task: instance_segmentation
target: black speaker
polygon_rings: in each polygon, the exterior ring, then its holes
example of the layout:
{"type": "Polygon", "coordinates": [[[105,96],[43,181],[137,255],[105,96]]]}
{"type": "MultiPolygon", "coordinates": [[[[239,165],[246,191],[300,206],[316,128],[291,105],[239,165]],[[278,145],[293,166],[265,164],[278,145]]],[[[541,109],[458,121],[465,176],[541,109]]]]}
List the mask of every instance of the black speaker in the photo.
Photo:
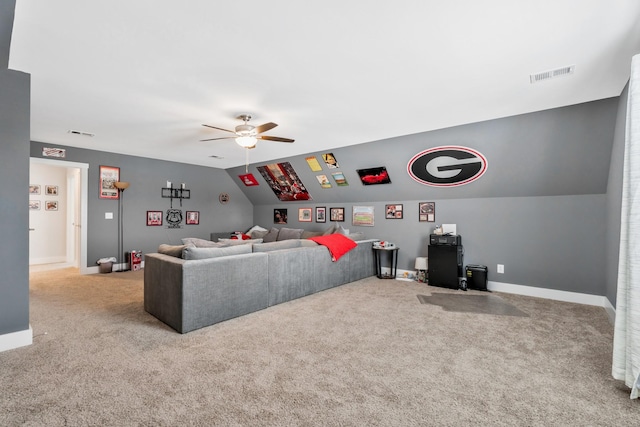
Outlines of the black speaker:
{"type": "Polygon", "coordinates": [[[459,288],[459,280],[463,275],[463,249],[462,245],[428,245],[428,285],[457,289],[459,288]]]}

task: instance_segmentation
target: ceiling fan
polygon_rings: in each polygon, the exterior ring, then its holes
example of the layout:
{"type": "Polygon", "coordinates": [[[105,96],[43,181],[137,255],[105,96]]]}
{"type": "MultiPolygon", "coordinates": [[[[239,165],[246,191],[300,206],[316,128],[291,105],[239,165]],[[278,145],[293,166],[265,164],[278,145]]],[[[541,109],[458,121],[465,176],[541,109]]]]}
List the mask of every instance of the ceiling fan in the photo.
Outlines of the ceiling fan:
{"type": "Polygon", "coordinates": [[[277,127],[276,123],[269,122],[259,126],[255,126],[248,124],[252,117],[250,114],[243,114],[237,117],[245,122],[243,124],[236,126],[234,131],[229,130],[222,128],[205,124],[203,126],[227,132],[234,134],[234,136],[220,137],[200,140],[203,141],[208,141],[228,139],[234,138],[237,144],[244,148],[250,149],[255,148],[258,140],[264,140],[280,142],[293,143],[293,139],[264,135],[261,134],[277,127]]]}

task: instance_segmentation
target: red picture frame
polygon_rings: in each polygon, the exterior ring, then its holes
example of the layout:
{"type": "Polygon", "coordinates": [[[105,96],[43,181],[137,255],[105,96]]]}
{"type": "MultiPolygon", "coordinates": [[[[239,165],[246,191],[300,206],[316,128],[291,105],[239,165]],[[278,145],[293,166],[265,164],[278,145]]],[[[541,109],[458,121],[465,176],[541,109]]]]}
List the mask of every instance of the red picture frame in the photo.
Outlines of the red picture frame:
{"type": "Polygon", "coordinates": [[[163,224],[163,212],[161,211],[147,211],[147,221],[146,225],[149,226],[162,226],[163,224]]]}
{"type": "Polygon", "coordinates": [[[114,183],[120,181],[120,167],[105,166],[101,165],[99,168],[99,198],[104,199],[119,199],[119,192],[114,183]]]}
{"type": "Polygon", "coordinates": [[[199,211],[186,211],[186,224],[189,225],[199,225],[199,211]]]}

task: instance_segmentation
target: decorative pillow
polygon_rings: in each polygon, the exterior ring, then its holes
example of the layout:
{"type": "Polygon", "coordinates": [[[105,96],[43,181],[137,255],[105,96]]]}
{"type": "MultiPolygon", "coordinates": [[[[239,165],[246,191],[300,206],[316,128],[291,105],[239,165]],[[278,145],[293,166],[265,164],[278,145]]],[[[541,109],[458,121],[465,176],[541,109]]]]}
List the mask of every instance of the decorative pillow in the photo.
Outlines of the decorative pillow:
{"type": "Polygon", "coordinates": [[[301,239],[308,239],[309,237],[313,237],[322,235],[322,232],[315,232],[304,230],[301,236],[301,239]]]}
{"type": "Polygon", "coordinates": [[[264,237],[263,235],[263,242],[272,242],[276,241],[279,233],[279,229],[278,228],[272,227],[269,231],[264,237]]]}
{"type": "Polygon", "coordinates": [[[330,234],[334,234],[335,230],[337,227],[337,225],[335,224],[331,224],[329,228],[322,233],[323,236],[330,235],[330,234]]]}
{"type": "Polygon", "coordinates": [[[252,245],[237,245],[235,246],[214,248],[214,247],[209,248],[187,247],[183,250],[183,258],[186,260],[197,260],[221,257],[232,255],[243,254],[252,252],[252,245]]]}
{"type": "Polygon", "coordinates": [[[228,245],[223,243],[210,241],[208,240],[197,238],[183,238],[182,241],[183,244],[192,244],[196,247],[205,248],[218,248],[228,246],[228,245]]]}
{"type": "Polygon", "coordinates": [[[164,254],[179,258],[182,258],[182,253],[183,249],[187,247],[187,245],[178,245],[160,244],[157,252],[161,254],[164,254]]]}
{"type": "Polygon", "coordinates": [[[300,239],[304,230],[302,229],[295,229],[283,227],[280,230],[276,240],[278,241],[294,239],[300,239]]]}
{"type": "Polygon", "coordinates": [[[263,230],[265,231],[259,230],[254,230],[254,231],[250,233],[252,239],[264,238],[269,232],[268,230],[263,230]]]}
{"type": "Polygon", "coordinates": [[[342,227],[342,225],[337,225],[335,229],[334,233],[341,234],[347,236],[349,235],[349,230],[342,227]]]}
{"type": "Polygon", "coordinates": [[[247,244],[262,243],[263,239],[261,238],[259,239],[240,240],[236,239],[218,239],[218,241],[225,244],[229,246],[233,246],[247,244]]]}
{"type": "Polygon", "coordinates": [[[248,230],[247,229],[246,234],[252,236],[250,237],[254,238],[256,237],[252,234],[257,231],[261,232],[265,232],[265,235],[268,231],[268,229],[255,225],[248,230]]]}

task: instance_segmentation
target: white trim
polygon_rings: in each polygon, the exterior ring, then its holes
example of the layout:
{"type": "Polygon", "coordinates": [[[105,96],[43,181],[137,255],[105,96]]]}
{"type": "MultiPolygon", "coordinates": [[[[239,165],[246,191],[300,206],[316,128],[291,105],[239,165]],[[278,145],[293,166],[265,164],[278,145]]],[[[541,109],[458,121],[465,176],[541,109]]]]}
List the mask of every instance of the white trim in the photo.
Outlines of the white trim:
{"type": "Polygon", "coordinates": [[[29,345],[31,345],[33,341],[33,331],[30,325],[28,330],[19,331],[2,335],[0,335],[0,352],[2,352],[13,349],[29,345]]]}
{"type": "Polygon", "coordinates": [[[543,298],[560,301],[589,305],[602,307],[606,307],[605,303],[608,303],[607,298],[603,296],[549,289],[541,288],[498,282],[488,281],[487,288],[492,291],[508,293],[543,298]]]}
{"type": "Polygon", "coordinates": [[[606,297],[605,299],[605,303],[604,307],[608,315],[610,323],[613,325],[615,325],[616,310],[611,303],[606,297]]]}
{"type": "Polygon", "coordinates": [[[29,260],[29,264],[30,266],[34,265],[49,264],[62,263],[66,263],[67,259],[66,256],[54,256],[50,257],[34,258],[29,260]]]}

